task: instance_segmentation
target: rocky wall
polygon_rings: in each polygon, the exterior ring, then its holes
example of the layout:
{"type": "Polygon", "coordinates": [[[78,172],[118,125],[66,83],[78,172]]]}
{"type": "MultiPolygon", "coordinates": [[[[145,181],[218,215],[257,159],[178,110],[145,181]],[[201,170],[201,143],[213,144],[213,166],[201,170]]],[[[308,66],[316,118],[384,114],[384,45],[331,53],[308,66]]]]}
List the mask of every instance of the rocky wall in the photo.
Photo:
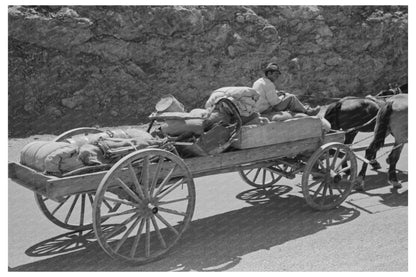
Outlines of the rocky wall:
{"type": "Polygon", "coordinates": [[[189,109],[203,106],[211,91],[224,86],[250,86],[262,73],[262,66],[271,61],[279,62],[283,72],[278,87],[298,95],[307,102],[324,104],[332,98],[350,95],[366,95],[388,87],[389,83],[408,83],[408,6],[172,6],[9,6],[9,53],[8,78],[9,136],[23,136],[38,133],[58,134],[69,129],[84,126],[112,126],[148,123],[147,117],[154,109],[154,105],[163,95],[172,94],[189,109]]]}

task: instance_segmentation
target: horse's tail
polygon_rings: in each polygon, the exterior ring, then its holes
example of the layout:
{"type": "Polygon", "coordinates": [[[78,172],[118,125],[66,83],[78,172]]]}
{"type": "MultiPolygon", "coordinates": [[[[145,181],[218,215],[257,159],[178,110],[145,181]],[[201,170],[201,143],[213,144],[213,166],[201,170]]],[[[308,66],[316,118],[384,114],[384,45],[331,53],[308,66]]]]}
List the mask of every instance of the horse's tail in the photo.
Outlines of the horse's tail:
{"type": "Polygon", "coordinates": [[[392,102],[388,102],[380,108],[379,112],[377,113],[376,124],[374,132],[374,148],[379,149],[384,146],[385,137],[386,137],[389,126],[390,116],[392,112],[392,102]]]}
{"type": "Polygon", "coordinates": [[[339,128],[339,119],[338,117],[340,109],[342,104],[341,101],[336,101],[338,102],[332,103],[330,104],[327,109],[325,113],[324,117],[331,125],[331,129],[338,130],[339,128]]]}

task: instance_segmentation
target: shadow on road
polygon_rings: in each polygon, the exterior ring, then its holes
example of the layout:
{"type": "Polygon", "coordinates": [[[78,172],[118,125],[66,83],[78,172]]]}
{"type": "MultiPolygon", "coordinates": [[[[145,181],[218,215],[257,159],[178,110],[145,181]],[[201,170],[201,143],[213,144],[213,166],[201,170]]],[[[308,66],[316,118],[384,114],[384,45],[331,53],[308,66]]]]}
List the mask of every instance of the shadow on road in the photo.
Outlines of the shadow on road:
{"type": "MultiPolygon", "coordinates": [[[[366,195],[369,197],[377,196],[381,198],[380,203],[387,206],[392,207],[408,206],[408,190],[401,192],[397,189],[392,188],[390,184],[387,183],[388,178],[388,174],[385,172],[377,171],[377,175],[370,175],[366,177],[365,182],[365,191],[361,192],[352,192],[354,193],[358,193],[366,195]],[[380,188],[390,188],[389,192],[379,192],[380,188]],[[377,192],[372,192],[376,190],[377,192]]],[[[405,171],[401,171],[399,170],[397,174],[398,179],[401,183],[408,182],[408,173],[405,171]]]]}
{"type": "MultiPolygon", "coordinates": [[[[318,212],[311,209],[302,197],[285,194],[291,190],[284,186],[276,186],[266,190],[260,189],[253,189],[240,193],[236,197],[252,204],[251,206],[221,214],[193,221],[190,226],[176,246],[164,257],[157,261],[140,266],[113,259],[105,254],[96,241],[91,241],[92,231],[81,233],[73,232],[42,242],[31,248],[32,255],[47,252],[60,255],[47,258],[43,260],[9,269],[11,271],[221,271],[232,268],[240,262],[242,256],[258,251],[266,251],[289,241],[316,233],[323,230],[332,225],[344,223],[356,219],[360,214],[359,210],[343,207],[323,212],[318,212]],[[73,245],[76,241],[80,247],[73,247],[75,251],[70,253],[66,251],[68,245],[73,245]]],[[[30,251],[26,251],[29,256],[30,251]]]]}

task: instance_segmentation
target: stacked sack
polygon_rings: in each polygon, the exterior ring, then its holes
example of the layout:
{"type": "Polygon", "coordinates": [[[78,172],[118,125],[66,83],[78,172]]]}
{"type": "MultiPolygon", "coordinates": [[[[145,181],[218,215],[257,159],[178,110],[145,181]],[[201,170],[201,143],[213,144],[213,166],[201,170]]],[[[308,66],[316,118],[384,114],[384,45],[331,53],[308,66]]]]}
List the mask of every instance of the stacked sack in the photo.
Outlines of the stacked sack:
{"type": "Polygon", "coordinates": [[[214,91],[210,96],[205,105],[205,109],[210,109],[214,107],[217,101],[222,98],[226,98],[232,101],[236,106],[239,111],[241,116],[247,117],[251,115],[255,112],[255,105],[260,96],[258,92],[254,89],[249,87],[223,87],[214,91]]]}
{"type": "Polygon", "coordinates": [[[152,137],[150,134],[139,128],[131,128],[123,130],[119,129],[107,130],[99,133],[89,134],[79,134],[60,142],[52,141],[37,141],[27,144],[22,150],[20,154],[20,163],[41,172],[58,176],[71,171],[87,166],[103,164],[114,162],[114,157],[109,159],[107,153],[113,151],[118,148],[126,149],[126,147],[132,147],[133,150],[143,149],[150,146],[159,146],[162,142],[160,139],[152,137]]]}

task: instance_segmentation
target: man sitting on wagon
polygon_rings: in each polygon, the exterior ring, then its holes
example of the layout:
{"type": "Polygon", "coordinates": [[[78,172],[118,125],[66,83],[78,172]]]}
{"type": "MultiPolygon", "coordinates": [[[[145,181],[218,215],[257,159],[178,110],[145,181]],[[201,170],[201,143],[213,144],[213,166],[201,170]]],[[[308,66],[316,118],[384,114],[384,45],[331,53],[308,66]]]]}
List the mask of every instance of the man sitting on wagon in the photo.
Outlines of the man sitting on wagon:
{"type": "Polygon", "coordinates": [[[264,70],[264,75],[266,76],[260,78],[254,82],[253,87],[260,95],[259,99],[257,101],[255,106],[255,110],[261,114],[268,114],[273,112],[277,112],[288,111],[295,113],[303,113],[311,116],[316,115],[320,112],[320,107],[318,106],[314,108],[305,107],[295,95],[281,91],[276,90],[275,82],[277,81],[281,73],[277,64],[275,63],[269,63],[264,70]]]}

